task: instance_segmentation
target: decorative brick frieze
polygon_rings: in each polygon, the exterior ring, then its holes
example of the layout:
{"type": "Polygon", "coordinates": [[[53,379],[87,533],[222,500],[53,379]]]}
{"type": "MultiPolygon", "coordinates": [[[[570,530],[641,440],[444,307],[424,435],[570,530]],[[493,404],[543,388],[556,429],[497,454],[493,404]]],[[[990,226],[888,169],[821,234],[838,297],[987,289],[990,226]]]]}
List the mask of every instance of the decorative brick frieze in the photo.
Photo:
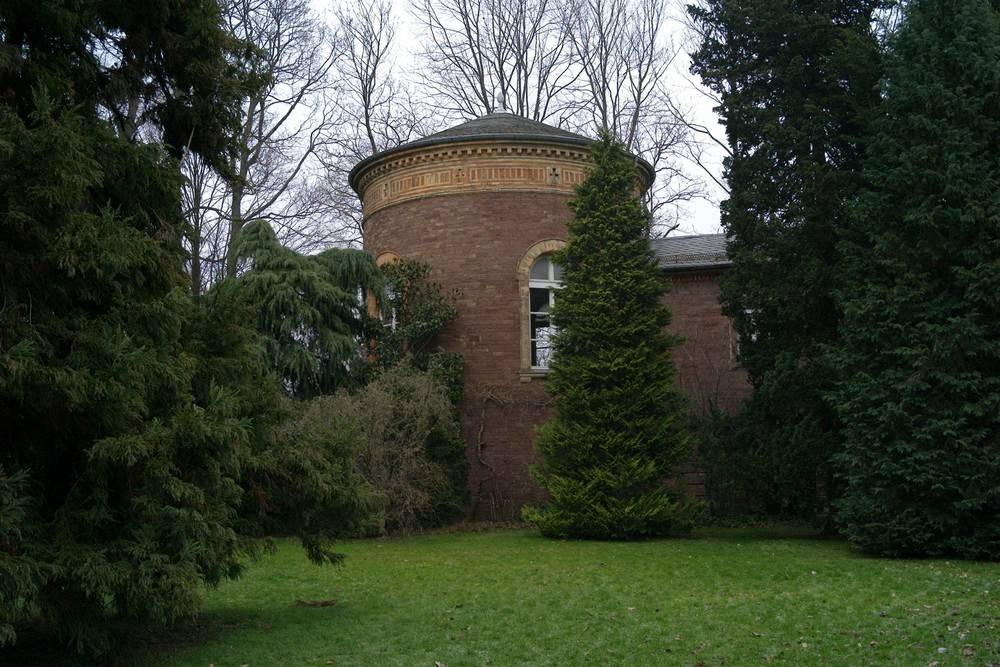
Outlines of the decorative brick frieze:
{"type": "Polygon", "coordinates": [[[571,194],[574,187],[584,179],[592,158],[585,149],[554,145],[494,142],[470,142],[424,150],[416,149],[390,154],[372,164],[356,181],[363,204],[363,214],[368,216],[386,207],[414,199],[440,195],[489,190],[501,190],[511,192],[556,192],[571,194]]]}

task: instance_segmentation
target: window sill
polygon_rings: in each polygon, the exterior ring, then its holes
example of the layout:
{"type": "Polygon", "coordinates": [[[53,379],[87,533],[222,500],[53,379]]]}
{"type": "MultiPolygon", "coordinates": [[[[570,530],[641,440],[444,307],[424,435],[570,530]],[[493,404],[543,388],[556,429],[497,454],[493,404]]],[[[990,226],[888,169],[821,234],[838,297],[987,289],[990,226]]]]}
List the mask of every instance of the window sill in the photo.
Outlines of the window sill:
{"type": "Polygon", "coordinates": [[[533,368],[526,370],[521,370],[519,374],[520,380],[523,384],[538,379],[546,379],[551,373],[550,369],[533,368]]]}

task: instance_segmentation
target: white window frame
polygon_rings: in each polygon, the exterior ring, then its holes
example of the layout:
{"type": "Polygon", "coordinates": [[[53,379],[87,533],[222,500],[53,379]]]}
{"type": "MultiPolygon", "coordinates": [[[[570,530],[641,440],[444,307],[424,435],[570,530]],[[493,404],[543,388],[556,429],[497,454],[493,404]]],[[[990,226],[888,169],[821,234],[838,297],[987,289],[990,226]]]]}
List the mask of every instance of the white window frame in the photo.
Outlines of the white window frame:
{"type": "Polygon", "coordinates": [[[529,325],[530,367],[535,370],[549,370],[548,362],[551,356],[551,340],[557,331],[551,323],[551,309],[555,302],[555,294],[563,286],[559,276],[561,269],[552,259],[550,255],[542,255],[533,262],[529,274],[529,325]],[[544,277],[533,277],[541,263],[544,263],[544,277]],[[535,327],[536,319],[544,318],[548,323],[546,327],[535,327]],[[539,307],[535,296],[543,291],[546,297],[539,307]]]}
{"type": "MultiPolygon", "coordinates": [[[[560,239],[546,239],[535,243],[527,249],[520,259],[517,270],[517,277],[519,289],[520,311],[519,319],[521,356],[520,373],[522,381],[530,381],[534,378],[544,378],[551,371],[545,366],[533,364],[531,323],[532,313],[530,300],[532,287],[554,290],[561,288],[561,281],[555,280],[551,269],[547,280],[533,280],[530,276],[532,267],[539,258],[545,256],[551,261],[551,255],[565,247],[565,242],[560,239]]],[[[555,298],[550,292],[549,307],[555,298]]],[[[535,315],[541,314],[536,310],[535,315]]]]}

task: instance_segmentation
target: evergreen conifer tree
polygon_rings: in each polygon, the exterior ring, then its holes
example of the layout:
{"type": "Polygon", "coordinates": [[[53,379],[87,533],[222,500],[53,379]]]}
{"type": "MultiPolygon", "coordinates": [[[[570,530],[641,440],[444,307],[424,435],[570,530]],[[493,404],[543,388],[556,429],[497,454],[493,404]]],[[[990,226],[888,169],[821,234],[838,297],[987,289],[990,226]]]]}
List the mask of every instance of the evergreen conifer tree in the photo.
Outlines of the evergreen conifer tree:
{"type": "Polygon", "coordinates": [[[276,393],[257,361],[255,338],[230,319],[231,310],[209,314],[185,292],[180,273],[178,171],[156,146],[137,146],[39,91],[27,105],[33,110],[23,118],[7,105],[0,110],[0,169],[0,279],[5,301],[0,318],[0,474],[18,512],[2,551],[24,561],[19,567],[0,557],[0,579],[16,581],[15,587],[0,586],[0,643],[15,641],[16,624],[41,617],[55,628],[65,642],[87,653],[112,653],[129,628],[173,621],[197,611],[201,585],[239,572],[240,537],[233,531],[234,514],[242,499],[237,482],[250,450],[263,443],[276,418],[276,393]]]}
{"type": "Polygon", "coordinates": [[[258,314],[255,328],[262,333],[262,344],[267,362],[279,375],[289,393],[300,399],[333,392],[352,381],[350,365],[359,365],[360,344],[367,318],[364,294],[371,294],[380,304],[384,299],[381,273],[369,253],[355,249],[332,248],[314,255],[304,255],[282,246],[269,224],[264,219],[248,222],[240,236],[237,256],[248,265],[248,269],[235,279],[237,290],[258,314]]]}
{"type": "Polygon", "coordinates": [[[227,285],[197,300],[188,293],[182,267],[179,154],[185,147],[221,164],[238,81],[228,59],[233,42],[220,27],[219,4],[211,0],[132,2],[41,0],[35,3],[0,2],[0,646],[14,643],[26,623],[54,629],[64,644],[93,656],[117,657],[121,641],[144,629],[196,614],[204,586],[240,574],[244,557],[257,551],[262,518],[276,502],[314,515],[300,525],[313,559],[337,560],[321,539],[339,533],[359,504],[351,491],[360,485],[349,461],[350,443],[328,442],[324,451],[284,437],[278,428],[288,413],[276,379],[264,368],[256,332],[244,325],[248,314],[227,285]]]}
{"type": "Polygon", "coordinates": [[[663,331],[671,316],[660,300],[667,288],[648,241],[649,218],[637,198],[637,164],[607,135],[593,145],[595,165],[570,204],[576,217],[568,224],[568,244],[553,258],[564,270],[563,288],[558,292],[552,315],[556,329],[548,388],[555,398],[555,417],[539,429],[536,446],[539,462],[533,473],[551,495],[547,507],[525,509],[525,518],[548,536],[607,539],[632,539],[690,530],[694,508],[664,484],[673,467],[689,453],[686,402],[673,385],[674,369],[670,352],[679,340],[663,331]]]}
{"type": "Polygon", "coordinates": [[[843,246],[844,272],[842,341],[832,358],[844,377],[832,399],[845,425],[846,445],[839,461],[848,486],[838,514],[843,533],[867,552],[890,556],[957,554],[965,558],[1000,558],[1000,285],[1000,17],[988,0],[918,0],[908,6],[900,31],[890,44],[884,117],[879,120],[866,170],[869,187],[861,197],[843,246]]]}
{"type": "Polygon", "coordinates": [[[724,311],[732,319],[739,338],[739,358],[755,390],[737,422],[736,445],[729,453],[729,470],[741,475],[747,493],[766,511],[809,516],[824,510],[823,498],[832,494],[829,458],[839,447],[839,423],[823,397],[833,379],[821,349],[835,338],[840,313],[831,291],[839,272],[836,240],[844,222],[846,206],[858,191],[868,115],[877,104],[881,51],[871,25],[880,0],[800,2],[793,0],[705,0],[689,10],[703,36],[691,68],[720,98],[719,110],[731,150],[724,164],[729,197],[722,204],[722,225],[730,240],[731,271],[720,281],[724,311]]]}

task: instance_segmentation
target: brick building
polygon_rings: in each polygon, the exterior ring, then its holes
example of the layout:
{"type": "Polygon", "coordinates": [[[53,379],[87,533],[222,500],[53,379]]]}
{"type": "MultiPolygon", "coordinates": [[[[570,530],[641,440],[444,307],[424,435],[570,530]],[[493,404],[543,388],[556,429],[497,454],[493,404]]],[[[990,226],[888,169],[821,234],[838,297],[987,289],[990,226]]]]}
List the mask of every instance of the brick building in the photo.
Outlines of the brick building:
{"type": "MultiPolygon", "coordinates": [[[[592,161],[585,137],[507,113],[494,113],[368,158],[355,166],[350,179],[363,204],[365,246],[381,264],[401,256],[430,264],[435,281],[460,291],[458,317],[440,336],[441,347],[466,357],[466,390],[461,409],[463,439],[467,442],[470,465],[471,514],[476,518],[506,519],[518,516],[522,505],[543,501],[543,492],[529,475],[535,427],[549,417],[550,398],[544,390],[547,374],[548,308],[558,291],[559,268],[549,261],[549,255],[563,245],[571,212],[566,205],[592,161]]],[[[660,264],[674,285],[666,300],[673,313],[672,329],[686,338],[675,356],[680,384],[698,411],[712,401],[730,410],[748,393],[745,375],[734,365],[732,331],[719,306],[716,279],[729,267],[721,234],[660,239],[653,243],[660,264]]],[[[637,170],[642,188],[650,186],[653,176],[651,166],[639,160],[637,170]]],[[[697,475],[688,472],[688,482],[697,485],[697,475]]]]}

